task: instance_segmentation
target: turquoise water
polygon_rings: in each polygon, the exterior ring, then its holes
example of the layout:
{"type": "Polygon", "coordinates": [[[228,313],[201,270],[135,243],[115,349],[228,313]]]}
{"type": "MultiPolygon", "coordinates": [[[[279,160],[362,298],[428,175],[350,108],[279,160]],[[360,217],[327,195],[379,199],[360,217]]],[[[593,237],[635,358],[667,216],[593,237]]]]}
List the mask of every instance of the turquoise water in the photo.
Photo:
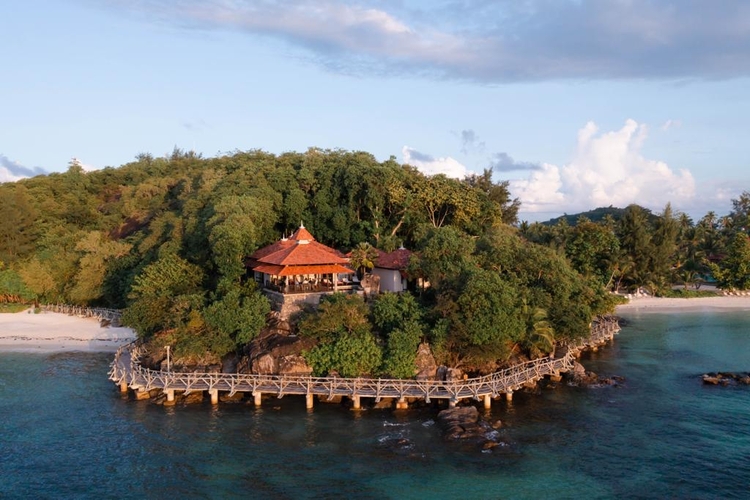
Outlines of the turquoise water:
{"type": "Polygon", "coordinates": [[[492,417],[506,423],[498,432],[505,445],[484,453],[476,443],[445,443],[434,420],[435,410],[414,410],[400,416],[388,411],[351,412],[338,406],[318,404],[310,414],[304,408],[304,399],[291,397],[266,401],[259,411],[248,405],[197,406],[168,408],[123,399],[106,377],[110,355],[75,353],[45,355],[0,353],[0,498],[426,498],[750,498],[750,387],[704,387],[697,376],[706,371],[750,371],[750,314],[740,313],[655,314],[626,316],[631,322],[608,348],[584,357],[586,367],[600,374],[625,376],[625,385],[615,388],[585,389],[562,386],[533,395],[516,394],[513,403],[493,402],[492,417]]]}

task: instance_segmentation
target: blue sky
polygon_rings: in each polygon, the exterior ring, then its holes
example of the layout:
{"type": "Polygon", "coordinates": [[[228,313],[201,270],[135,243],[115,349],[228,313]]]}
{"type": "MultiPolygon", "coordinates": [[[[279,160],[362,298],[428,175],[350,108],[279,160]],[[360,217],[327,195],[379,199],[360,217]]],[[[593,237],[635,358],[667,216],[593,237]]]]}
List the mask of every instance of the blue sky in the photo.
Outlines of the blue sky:
{"type": "Polygon", "coordinates": [[[522,200],[522,218],[532,220],[609,205],[622,206],[635,201],[658,212],[670,200],[675,208],[698,218],[709,210],[727,214],[733,199],[750,186],[750,3],[742,0],[545,0],[381,1],[117,0],[27,0],[0,2],[3,42],[0,46],[0,182],[67,168],[73,156],[91,169],[124,164],[142,152],[165,156],[176,146],[210,156],[235,150],[304,151],[310,147],[369,151],[382,160],[392,155],[427,172],[459,176],[493,166],[496,180],[510,180],[513,194],[522,200]]]}

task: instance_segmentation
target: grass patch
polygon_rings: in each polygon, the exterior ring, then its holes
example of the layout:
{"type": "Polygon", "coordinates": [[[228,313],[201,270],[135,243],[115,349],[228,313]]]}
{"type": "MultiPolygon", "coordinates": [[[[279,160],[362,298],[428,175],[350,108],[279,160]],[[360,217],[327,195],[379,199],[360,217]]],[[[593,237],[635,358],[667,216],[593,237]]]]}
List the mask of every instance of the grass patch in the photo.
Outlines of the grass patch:
{"type": "Polygon", "coordinates": [[[29,308],[29,306],[24,304],[10,303],[0,303],[0,313],[15,313],[23,311],[29,308]]]}
{"type": "Polygon", "coordinates": [[[671,298],[690,298],[711,297],[715,297],[718,295],[716,292],[707,290],[693,290],[677,289],[673,289],[664,292],[659,295],[660,297],[671,298]]]}

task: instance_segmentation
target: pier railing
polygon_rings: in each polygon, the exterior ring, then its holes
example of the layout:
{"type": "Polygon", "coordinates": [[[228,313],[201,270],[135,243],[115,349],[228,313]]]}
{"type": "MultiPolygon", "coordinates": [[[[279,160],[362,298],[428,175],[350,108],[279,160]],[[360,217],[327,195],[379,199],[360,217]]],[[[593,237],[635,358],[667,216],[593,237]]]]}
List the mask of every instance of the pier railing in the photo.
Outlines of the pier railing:
{"type": "Polygon", "coordinates": [[[187,393],[195,391],[208,391],[216,395],[221,390],[232,396],[239,391],[255,394],[274,394],[280,397],[287,395],[314,395],[325,396],[330,399],[337,396],[358,397],[369,397],[379,401],[383,398],[420,398],[428,402],[432,399],[447,399],[453,402],[468,398],[497,397],[501,394],[509,394],[527,384],[533,383],[549,375],[558,375],[573,368],[576,356],[581,350],[610,340],[620,330],[617,321],[609,318],[596,321],[592,326],[590,337],[568,344],[562,357],[549,356],[512,366],[489,375],[469,379],[448,381],[432,380],[356,378],[218,373],[193,373],[151,370],[141,365],[140,358],[144,353],[143,348],[135,343],[121,347],[117,352],[109,373],[111,381],[141,392],[157,389],[187,393]]]}
{"type": "Polygon", "coordinates": [[[119,325],[121,318],[121,311],[116,309],[102,308],[94,308],[81,306],[77,306],[65,304],[44,304],[39,307],[44,311],[60,313],[82,317],[95,318],[102,320],[106,320],[114,324],[119,325]]]}

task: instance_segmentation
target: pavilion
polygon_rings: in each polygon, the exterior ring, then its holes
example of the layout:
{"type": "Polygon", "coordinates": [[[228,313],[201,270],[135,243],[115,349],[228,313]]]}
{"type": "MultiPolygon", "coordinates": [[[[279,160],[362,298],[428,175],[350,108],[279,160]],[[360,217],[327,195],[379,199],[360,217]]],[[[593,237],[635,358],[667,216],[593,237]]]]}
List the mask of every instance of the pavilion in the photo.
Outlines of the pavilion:
{"type": "Polygon", "coordinates": [[[354,289],[358,284],[353,281],[354,272],[349,266],[349,260],[341,253],[316,241],[312,234],[301,224],[292,235],[256,251],[247,259],[246,264],[253,274],[254,278],[264,290],[287,294],[330,293],[354,289]]]}

